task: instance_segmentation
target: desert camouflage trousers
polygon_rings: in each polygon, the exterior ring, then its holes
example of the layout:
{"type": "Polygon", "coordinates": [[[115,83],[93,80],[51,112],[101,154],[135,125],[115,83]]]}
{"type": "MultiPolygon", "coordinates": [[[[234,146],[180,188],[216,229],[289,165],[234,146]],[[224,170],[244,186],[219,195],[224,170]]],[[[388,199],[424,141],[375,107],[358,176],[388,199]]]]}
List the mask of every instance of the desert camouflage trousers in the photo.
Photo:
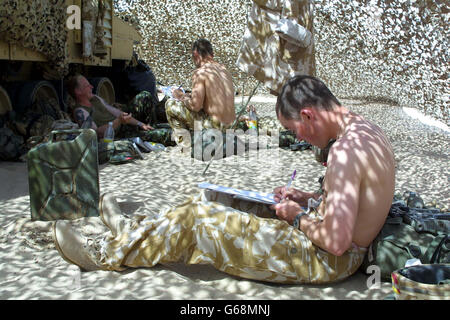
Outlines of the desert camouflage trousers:
{"type": "Polygon", "coordinates": [[[168,99],[165,105],[166,113],[168,122],[173,129],[186,129],[192,131],[194,130],[194,123],[197,121],[201,122],[202,128],[205,129],[217,129],[222,130],[227,128],[218,121],[214,120],[207,114],[202,110],[198,112],[192,111],[185,107],[183,102],[173,99],[168,99]]]}
{"type": "MultiPolygon", "coordinates": [[[[193,112],[186,108],[182,102],[172,99],[166,101],[166,112],[169,124],[173,128],[183,128],[189,130],[194,130],[194,121],[201,121],[203,129],[218,129],[223,131],[231,127],[222,124],[219,122],[212,119],[203,111],[197,112],[193,112]]],[[[276,131],[280,132],[285,130],[277,119],[266,116],[258,118],[258,130],[265,130],[270,136],[270,133],[276,131]]],[[[236,129],[243,129],[244,131],[249,130],[245,120],[241,120],[236,125],[236,129]]]]}
{"type": "Polygon", "coordinates": [[[310,283],[314,284],[325,283],[341,280],[353,274],[361,266],[366,249],[352,248],[341,256],[334,256],[317,247],[299,230],[280,220],[273,218],[268,208],[262,209],[261,205],[230,198],[218,199],[223,196],[211,191],[204,191],[199,195],[193,197],[181,205],[154,216],[136,216],[132,219],[126,219],[121,228],[116,234],[105,238],[102,245],[100,262],[104,269],[121,271],[129,267],[152,267],[159,263],[183,262],[187,264],[210,264],[219,270],[232,275],[244,278],[279,283],[310,283]]]}
{"type": "MultiPolygon", "coordinates": [[[[182,102],[172,99],[168,99],[165,105],[166,113],[169,125],[175,130],[180,129],[185,129],[190,131],[194,131],[194,125],[195,121],[201,122],[201,129],[217,129],[224,132],[231,127],[231,125],[227,126],[222,124],[219,122],[212,119],[203,111],[197,112],[191,111],[184,106],[182,102]]],[[[263,134],[271,136],[277,133],[280,135],[279,147],[287,147],[291,144],[298,142],[295,136],[292,132],[288,131],[281,125],[277,119],[266,116],[264,117],[259,117],[257,122],[259,134],[263,134]]],[[[234,129],[237,130],[241,129],[246,132],[249,129],[245,120],[239,120],[236,124],[234,129]]],[[[182,136],[176,135],[175,134],[174,139],[178,145],[183,141],[182,136]]]]}

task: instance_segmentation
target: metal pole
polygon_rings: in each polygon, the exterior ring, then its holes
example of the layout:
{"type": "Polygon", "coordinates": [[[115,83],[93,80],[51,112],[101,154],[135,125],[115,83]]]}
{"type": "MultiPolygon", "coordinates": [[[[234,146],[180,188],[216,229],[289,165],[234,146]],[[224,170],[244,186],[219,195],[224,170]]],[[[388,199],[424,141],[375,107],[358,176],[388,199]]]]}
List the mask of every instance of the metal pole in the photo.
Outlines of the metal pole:
{"type": "MultiPolygon", "coordinates": [[[[245,105],[246,106],[243,106],[237,115],[235,120],[230,128],[230,129],[234,129],[234,128],[237,124],[239,120],[239,118],[246,109],[251,99],[255,93],[258,88],[260,84],[260,82],[257,83],[257,84],[249,96],[249,97],[245,105]]],[[[211,158],[205,169],[202,174],[204,176],[209,167],[214,159],[215,158],[211,158]]]]}

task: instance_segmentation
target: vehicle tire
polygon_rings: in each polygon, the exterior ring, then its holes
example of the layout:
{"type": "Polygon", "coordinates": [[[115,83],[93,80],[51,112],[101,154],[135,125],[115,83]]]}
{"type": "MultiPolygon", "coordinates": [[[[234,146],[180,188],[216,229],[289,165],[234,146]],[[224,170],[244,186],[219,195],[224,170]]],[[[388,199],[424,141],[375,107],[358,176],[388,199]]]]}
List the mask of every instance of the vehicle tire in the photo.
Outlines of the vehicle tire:
{"type": "Polygon", "coordinates": [[[55,99],[57,103],[59,109],[59,99],[58,94],[56,90],[52,84],[48,81],[32,81],[23,83],[16,95],[14,106],[15,110],[19,113],[25,113],[36,101],[41,100],[55,99]]]}
{"type": "Polygon", "coordinates": [[[61,80],[53,80],[51,82],[56,90],[59,98],[60,105],[60,109],[65,112],[69,112],[68,101],[68,92],[65,86],[61,82],[61,80]]]}
{"type": "Polygon", "coordinates": [[[10,111],[12,111],[12,104],[7,91],[1,86],[0,87],[0,116],[5,114],[10,111]]]}
{"type": "Polygon", "coordinates": [[[94,88],[93,91],[94,94],[99,96],[105,100],[108,104],[112,105],[115,101],[115,92],[113,84],[109,78],[103,77],[99,77],[97,78],[93,78],[89,79],[89,81],[94,88]]]}

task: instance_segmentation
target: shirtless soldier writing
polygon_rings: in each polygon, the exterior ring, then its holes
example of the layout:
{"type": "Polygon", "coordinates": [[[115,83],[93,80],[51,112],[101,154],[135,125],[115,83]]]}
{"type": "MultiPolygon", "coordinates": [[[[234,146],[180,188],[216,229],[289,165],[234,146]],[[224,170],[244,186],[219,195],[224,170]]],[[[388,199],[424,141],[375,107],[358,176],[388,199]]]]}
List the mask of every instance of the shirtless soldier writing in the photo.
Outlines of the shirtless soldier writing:
{"type": "Polygon", "coordinates": [[[308,198],[318,199],[320,195],[282,187],[275,188],[276,199],[281,203],[274,205],[278,217],[293,224],[297,216],[298,227],[316,246],[336,256],[340,256],[352,247],[367,248],[383,226],[393,199],[395,176],[394,156],[390,143],[380,128],[342,106],[323,83],[316,78],[305,76],[297,76],[288,81],[278,98],[276,109],[278,118],[282,125],[296,133],[298,140],[303,139],[320,148],[324,148],[330,139],[337,139],[329,151],[327,169],[323,184],[322,201],[317,211],[323,217],[320,221],[303,215],[300,206],[307,206],[308,198]]]}
{"type": "Polygon", "coordinates": [[[193,43],[192,52],[192,58],[197,69],[194,72],[192,78],[192,94],[185,94],[180,89],[173,90],[173,96],[176,100],[170,99],[166,104],[166,112],[169,124],[175,129],[181,129],[194,130],[194,121],[200,121],[203,128],[209,129],[213,128],[221,130],[230,126],[236,118],[234,103],[234,87],[231,76],[224,66],[214,60],[213,50],[210,41],[203,39],[199,39],[193,43]]]}

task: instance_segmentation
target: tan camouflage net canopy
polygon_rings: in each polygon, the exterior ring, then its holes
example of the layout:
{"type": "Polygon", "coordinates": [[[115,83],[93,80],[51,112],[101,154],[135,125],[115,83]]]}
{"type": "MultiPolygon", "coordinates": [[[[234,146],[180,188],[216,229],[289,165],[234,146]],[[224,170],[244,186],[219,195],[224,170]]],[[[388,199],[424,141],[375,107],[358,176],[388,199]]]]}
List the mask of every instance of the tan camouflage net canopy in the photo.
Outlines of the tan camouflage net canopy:
{"type": "MultiPolygon", "coordinates": [[[[416,108],[450,125],[448,88],[450,83],[448,39],[450,18],[448,1],[418,0],[414,1],[394,0],[367,1],[363,0],[346,1],[314,0],[314,37],[316,57],[316,76],[325,81],[335,95],[341,98],[368,98],[383,101],[393,101],[401,106],[416,108]]],[[[250,9],[255,5],[286,4],[293,1],[269,0],[231,0],[209,1],[157,0],[115,0],[115,4],[123,3],[123,16],[128,13],[128,21],[135,21],[143,38],[137,50],[139,54],[152,68],[158,81],[167,84],[189,84],[193,68],[190,53],[191,43],[199,37],[205,37],[212,42],[216,59],[229,68],[238,90],[250,93],[256,82],[255,78],[240,70],[236,63],[247,26],[253,23],[250,9]]]]}
{"type": "Polygon", "coordinates": [[[66,4],[64,0],[29,0],[25,1],[21,0],[2,0],[0,7],[0,40],[7,41],[39,52],[45,55],[49,60],[56,72],[63,76],[66,72],[67,65],[66,60],[66,46],[67,32],[65,27],[66,23],[66,4]]]}

